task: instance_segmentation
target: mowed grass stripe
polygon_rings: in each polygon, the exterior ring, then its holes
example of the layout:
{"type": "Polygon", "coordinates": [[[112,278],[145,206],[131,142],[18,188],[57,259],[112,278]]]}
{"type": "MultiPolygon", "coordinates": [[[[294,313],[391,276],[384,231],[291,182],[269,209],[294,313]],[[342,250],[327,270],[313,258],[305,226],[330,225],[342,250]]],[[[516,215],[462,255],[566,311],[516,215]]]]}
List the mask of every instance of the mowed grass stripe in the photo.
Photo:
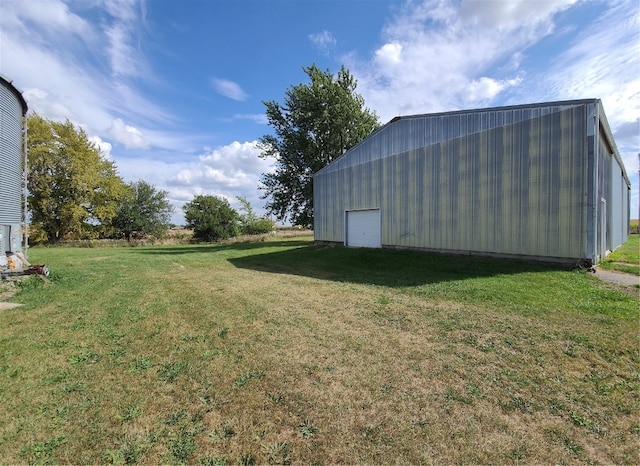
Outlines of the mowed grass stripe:
{"type": "Polygon", "coordinates": [[[605,287],[590,274],[543,264],[398,251],[313,248],[309,238],[251,244],[163,246],[146,248],[32,249],[30,258],[33,263],[47,263],[53,271],[50,283],[32,279],[14,299],[24,306],[0,313],[0,394],[7,405],[0,417],[0,457],[8,463],[43,462],[74,463],[197,463],[201,464],[272,463],[545,463],[576,462],[631,463],[638,457],[638,302],[631,296],[605,287]]]}

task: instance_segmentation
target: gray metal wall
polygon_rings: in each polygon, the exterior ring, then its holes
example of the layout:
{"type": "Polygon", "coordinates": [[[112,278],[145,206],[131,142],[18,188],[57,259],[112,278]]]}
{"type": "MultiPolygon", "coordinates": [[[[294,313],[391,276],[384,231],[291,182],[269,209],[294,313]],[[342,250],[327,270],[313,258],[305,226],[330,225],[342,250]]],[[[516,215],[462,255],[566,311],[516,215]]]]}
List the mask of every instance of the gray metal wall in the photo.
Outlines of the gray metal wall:
{"type": "Polygon", "coordinates": [[[318,173],[314,179],[314,228],[316,241],[344,242],[344,210],[381,208],[382,245],[438,250],[570,259],[587,258],[587,217],[589,182],[587,133],[588,117],[597,101],[579,101],[536,107],[514,107],[482,111],[412,117],[392,122],[318,173]]]}
{"type": "Polygon", "coordinates": [[[604,247],[598,250],[599,257],[604,257],[607,253],[625,242],[628,236],[629,227],[628,208],[630,192],[624,178],[623,171],[614,155],[614,150],[611,146],[604,130],[600,128],[599,171],[598,175],[599,183],[598,195],[605,200],[607,207],[606,212],[601,212],[598,218],[599,232],[604,231],[604,247]]]}
{"type": "Polygon", "coordinates": [[[623,163],[617,149],[601,103],[599,101],[590,111],[587,135],[589,180],[588,185],[587,232],[587,244],[586,257],[596,263],[627,240],[629,231],[630,183],[623,163]]]}
{"type": "Polygon", "coordinates": [[[22,166],[23,162],[22,141],[22,107],[20,102],[12,91],[8,89],[4,81],[0,81],[0,224],[20,223],[22,219],[22,166]]]}
{"type": "Polygon", "coordinates": [[[322,173],[340,170],[347,167],[369,162],[381,158],[460,137],[527,120],[544,116],[580,105],[584,101],[569,101],[540,106],[525,106],[505,107],[472,111],[465,111],[403,117],[386,125],[370,135],[367,139],[349,151],[343,156],[321,170],[322,173]]]}

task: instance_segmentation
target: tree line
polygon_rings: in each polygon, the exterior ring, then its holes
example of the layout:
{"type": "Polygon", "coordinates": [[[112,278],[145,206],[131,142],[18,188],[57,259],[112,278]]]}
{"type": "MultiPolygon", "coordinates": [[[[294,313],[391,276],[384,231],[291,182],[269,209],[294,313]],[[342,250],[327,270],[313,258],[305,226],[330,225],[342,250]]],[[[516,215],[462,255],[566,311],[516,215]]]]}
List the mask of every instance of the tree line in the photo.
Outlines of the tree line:
{"type": "MultiPolygon", "coordinates": [[[[173,210],[167,192],[141,180],[127,183],[118,175],[115,163],[105,158],[83,129],[74,126],[70,121],[56,122],[32,113],[27,118],[28,133],[27,144],[28,166],[27,178],[30,219],[29,237],[31,243],[54,243],[69,239],[123,238],[129,240],[146,237],[162,237],[169,227],[173,210]]],[[[329,70],[323,71],[315,65],[303,68],[310,81],[286,89],[284,102],[265,101],[266,115],[273,132],[260,138],[261,157],[274,159],[275,171],[262,175],[258,188],[263,191],[267,212],[279,220],[306,227],[313,227],[313,174],[366,137],[379,126],[378,116],[364,106],[364,99],[356,93],[357,81],[343,66],[335,78],[329,70]]],[[[197,195],[183,206],[186,226],[194,231],[194,238],[206,241],[215,241],[243,234],[257,234],[274,230],[274,221],[257,215],[246,198],[237,197],[241,206],[238,212],[231,207],[228,200],[209,195],[197,195]]]]}
{"type": "MultiPolygon", "coordinates": [[[[162,238],[167,232],[174,209],[168,198],[168,193],[143,180],[127,183],[118,175],[115,163],[105,158],[83,129],[75,127],[70,121],[56,122],[32,113],[27,118],[27,148],[28,168],[27,172],[28,204],[30,219],[29,238],[30,244],[55,243],[66,240],[107,239],[123,239],[162,238]]],[[[274,223],[257,215],[247,199],[238,197],[241,206],[240,213],[233,209],[227,200],[210,195],[200,195],[184,205],[186,226],[194,230],[194,238],[207,241],[215,241],[243,234],[257,234],[274,230],[274,223]]]]}

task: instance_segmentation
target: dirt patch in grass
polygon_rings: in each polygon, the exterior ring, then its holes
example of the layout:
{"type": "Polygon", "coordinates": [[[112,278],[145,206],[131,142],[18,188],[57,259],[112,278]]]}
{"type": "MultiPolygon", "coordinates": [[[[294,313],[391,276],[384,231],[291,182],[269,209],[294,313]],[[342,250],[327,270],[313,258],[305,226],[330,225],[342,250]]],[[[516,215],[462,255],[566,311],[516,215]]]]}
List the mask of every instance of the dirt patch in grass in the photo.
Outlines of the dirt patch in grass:
{"type": "Polygon", "coordinates": [[[0,302],[0,311],[5,310],[12,309],[21,306],[21,304],[16,303],[4,302],[0,302]]]}
{"type": "Polygon", "coordinates": [[[0,300],[7,299],[15,295],[17,290],[16,285],[16,280],[2,280],[0,283],[0,300]]]}

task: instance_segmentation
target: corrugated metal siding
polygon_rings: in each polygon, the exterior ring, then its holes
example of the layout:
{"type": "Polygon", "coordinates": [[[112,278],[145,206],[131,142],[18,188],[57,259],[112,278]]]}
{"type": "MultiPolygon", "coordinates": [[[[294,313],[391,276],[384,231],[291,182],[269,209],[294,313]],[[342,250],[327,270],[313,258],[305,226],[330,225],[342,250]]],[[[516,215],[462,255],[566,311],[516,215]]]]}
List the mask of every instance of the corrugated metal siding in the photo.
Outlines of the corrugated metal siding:
{"type": "Polygon", "coordinates": [[[611,157],[611,196],[612,200],[611,219],[611,240],[610,247],[612,251],[627,240],[629,228],[628,215],[628,203],[629,191],[622,175],[622,171],[616,162],[615,158],[611,157]],[[614,202],[617,198],[621,202],[614,202]]]}
{"type": "Polygon", "coordinates": [[[583,257],[586,198],[586,104],[524,108],[403,118],[373,136],[315,175],[315,240],[344,242],[344,210],[360,208],[381,208],[383,245],[535,256],[576,258],[583,257]]]}
{"type": "Polygon", "coordinates": [[[16,95],[7,88],[4,81],[0,81],[0,224],[20,224],[22,219],[22,106],[16,95]]]}
{"type": "Polygon", "coordinates": [[[611,200],[611,151],[606,142],[606,137],[600,129],[598,157],[597,192],[597,197],[600,201],[599,206],[602,206],[602,199],[606,204],[606,211],[600,210],[597,215],[597,229],[596,227],[597,236],[598,254],[601,258],[606,256],[606,251],[611,249],[611,226],[609,220],[610,214],[613,207],[611,200]],[[601,238],[604,230],[605,237],[601,238]]]}
{"type": "MultiPolygon", "coordinates": [[[[604,126],[600,126],[598,161],[598,197],[605,200],[607,208],[605,212],[599,212],[597,218],[597,232],[601,233],[602,223],[605,222],[606,237],[604,243],[605,249],[599,248],[598,253],[599,257],[604,257],[608,251],[612,251],[627,240],[629,227],[628,211],[629,189],[625,182],[624,171],[614,154],[614,148],[609,144],[609,140],[604,126]]],[[[602,244],[599,237],[597,245],[602,244]]]]}
{"type": "Polygon", "coordinates": [[[575,107],[579,104],[568,102],[560,102],[539,107],[535,106],[529,106],[507,107],[483,110],[452,112],[444,114],[436,114],[408,116],[388,124],[370,136],[364,141],[324,168],[319,173],[342,170],[347,167],[367,163],[376,159],[381,158],[460,137],[531,119],[540,117],[575,107]]]}

